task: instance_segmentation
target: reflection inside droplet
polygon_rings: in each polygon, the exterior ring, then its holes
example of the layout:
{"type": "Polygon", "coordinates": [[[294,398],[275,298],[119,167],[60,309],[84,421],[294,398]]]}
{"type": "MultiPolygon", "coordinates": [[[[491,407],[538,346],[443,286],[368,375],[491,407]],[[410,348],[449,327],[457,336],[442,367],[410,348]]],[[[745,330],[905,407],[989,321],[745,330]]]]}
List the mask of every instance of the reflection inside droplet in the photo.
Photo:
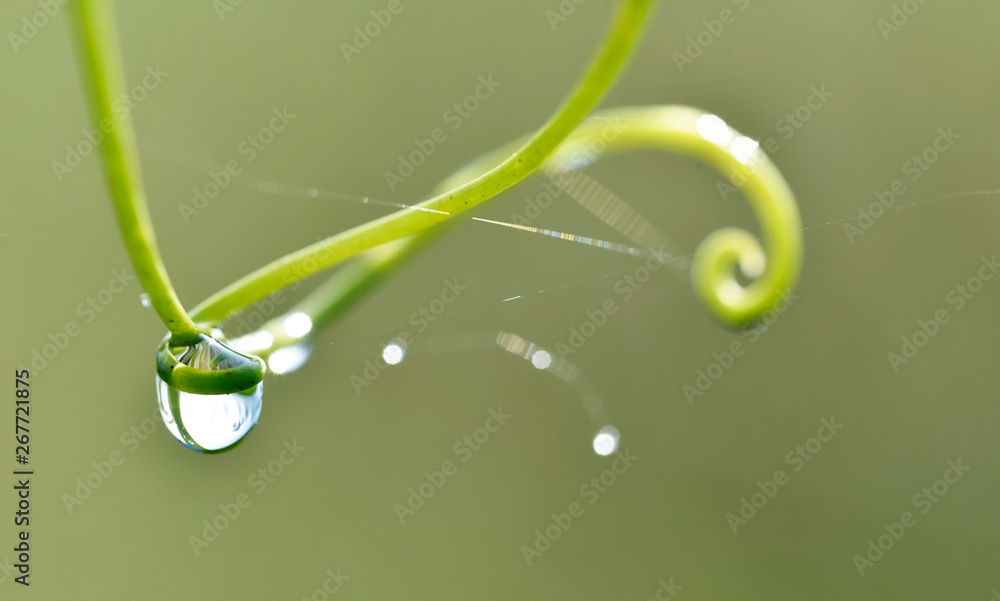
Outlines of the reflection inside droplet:
{"type": "Polygon", "coordinates": [[[283,329],[286,334],[294,338],[299,338],[309,333],[312,328],[312,322],[308,315],[300,312],[288,316],[284,322],[283,329]]]}
{"type": "Polygon", "coordinates": [[[551,364],[552,358],[549,352],[543,350],[539,350],[534,353],[531,358],[532,364],[538,369],[547,369],[551,364]]]}
{"type": "Polygon", "coordinates": [[[732,132],[726,123],[716,115],[707,114],[700,117],[697,121],[696,126],[699,133],[707,140],[719,145],[724,145],[730,142],[732,138],[732,132]]]}
{"type": "Polygon", "coordinates": [[[201,395],[182,392],[170,386],[157,375],[156,380],[160,412],[166,426],[173,436],[188,447],[196,451],[220,451],[235,445],[247,435],[259,419],[262,406],[262,382],[246,393],[236,393],[225,395],[201,395]]]}
{"type": "Polygon", "coordinates": [[[152,306],[152,302],[148,294],[144,292],[139,295],[140,302],[143,307],[148,308],[152,306]]]}
{"type": "Polygon", "coordinates": [[[598,455],[605,456],[610,455],[616,451],[618,447],[619,437],[619,431],[613,426],[606,426],[598,432],[593,441],[593,446],[594,450],[598,455]]]}
{"type": "Polygon", "coordinates": [[[405,357],[405,344],[398,340],[395,340],[386,346],[383,350],[382,357],[385,362],[390,365],[398,365],[405,357]]]}
{"type": "Polygon", "coordinates": [[[285,374],[294,372],[301,368],[308,360],[311,355],[312,349],[310,345],[303,343],[292,346],[281,348],[270,354],[267,361],[269,369],[274,373],[279,374],[285,374]]]}

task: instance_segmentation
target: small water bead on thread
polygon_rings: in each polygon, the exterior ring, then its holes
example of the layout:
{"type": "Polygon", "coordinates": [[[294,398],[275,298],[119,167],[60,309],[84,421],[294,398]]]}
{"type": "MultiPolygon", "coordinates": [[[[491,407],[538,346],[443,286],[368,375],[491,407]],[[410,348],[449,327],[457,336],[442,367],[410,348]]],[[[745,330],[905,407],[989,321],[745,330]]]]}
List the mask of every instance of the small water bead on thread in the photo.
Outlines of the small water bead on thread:
{"type": "Polygon", "coordinates": [[[406,354],[406,342],[398,338],[391,341],[383,348],[382,357],[385,362],[390,365],[396,365],[402,362],[406,354]]]}
{"type": "Polygon", "coordinates": [[[581,401],[581,405],[595,427],[601,426],[592,443],[593,450],[600,455],[612,454],[618,447],[619,431],[612,426],[608,426],[609,416],[602,397],[596,389],[587,379],[579,368],[557,354],[513,333],[500,331],[493,342],[502,349],[527,361],[536,369],[550,374],[572,386],[581,401]]]}
{"type": "Polygon", "coordinates": [[[593,443],[594,450],[598,455],[605,456],[611,455],[617,450],[620,436],[618,429],[610,425],[602,428],[595,437],[593,443]]]}
{"type": "Polygon", "coordinates": [[[748,163],[754,158],[759,148],[759,143],[756,141],[744,136],[741,136],[733,141],[731,148],[734,156],[742,163],[748,163]]]}
{"type": "MultiPolygon", "coordinates": [[[[259,382],[247,390],[224,394],[199,394],[182,391],[168,383],[157,373],[156,380],[158,404],[164,423],[173,436],[190,449],[200,452],[214,453],[230,449],[244,439],[258,422],[262,408],[263,383],[259,382]]],[[[240,354],[218,340],[206,336],[194,346],[172,349],[174,353],[182,349],[177,358],[178,364],[198,370],[213,371],[229,369],[238,366],[240,358],[253,359],[240,354]]]]}
{"type": "Polygon", "coordinates": [[[267,359],[268,366],[272,373],[279,374],[288,374],[296,371],[302,367],[312,355],[312,346],[306,342],[301,342],[297,344],[280,348],[272,352],[267,359]]]}
{"type": "Polygon", "coordinates": [[[543,370],[548,368],[552,362],[551,354],[547,351],[543,350],[537,350],[531,356],[531,362],[535,368],[543,370]]]}
{"type": "Polygon", "coordinates": [[[302,338],[312,330],[312,322],[309,316],[300,312],[289,315],[285,320],[283,326],[283,331],[289,336],[296,338],[302,338]]]}
{"type": "Polygon", "coordinates": [[[721,146],[729,143],[733,137],[733,133],[727,124],[715,114],[705,114],[698,118],[696,125],[698,132],[707,140],[721,146]]]}

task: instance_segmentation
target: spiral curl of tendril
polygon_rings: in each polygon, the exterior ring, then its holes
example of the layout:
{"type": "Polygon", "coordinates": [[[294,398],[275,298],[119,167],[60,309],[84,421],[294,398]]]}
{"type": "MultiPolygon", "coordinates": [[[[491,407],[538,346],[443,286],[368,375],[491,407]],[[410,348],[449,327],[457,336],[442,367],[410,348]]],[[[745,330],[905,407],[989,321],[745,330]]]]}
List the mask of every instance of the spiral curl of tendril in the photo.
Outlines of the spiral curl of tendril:
{"type": "MultiPolygon", "coordinates": [[[[716,116],[691,107],[667,105],[613,108],[596,112],[569,135],[540,168],[553,174],[579,169],[610,155],[644,149],[665,150],[703,160],[744,190],[765,232],[761,240],[739,228],[724,228],[711,233],[697,249],[692,265],[692,281],[696,294],[714,316],[726,325],[739,326],[758,318],[797,283],[802,263],[802,233],[799,212],[791,190],[775,166],[756,143],[735,131],[716,116]],[[744,288],[735,277],[736,268],[754,281],[744,288]]],[[[416,234],[372,249],[354,258],[288,313],[306,313],[315,324],[314,332],[351,308],[361,297],[448,228],[462,221],[460,216],[416,234]]],[[[497,164],[524,143],[524,137],[473,160],[440,183],[437,190],[452,188],[497,164]]],[[[282,315],[260,328],[274,341],[262,355],[301,341],[281,336],[281,323],[288,315],[282,315]]]]}
{"type": "Polygon", "coordinates": [[[756,142],[738,133],[717,116],[692,107],[671,105],[624,107],[598,112],[574,131],[549,159],[545,168],[566,171],[580,168],[601,157],[629,150],[648,149],[667,150],[702,160],[727,178],[744,193],[761,225],[761,239],[742,229],[729,227],[712,232],[698,246],[692,261],[692,282],[695,293],[713,315],[725,324],[739,326],[757,319],[797,284],[802,265],[803,245],[801,219],[793,193],[776,166],[756,142]],[[736,277],[737,268],[752,282],[744,286],[736,277]],[[608,135],[608,119],[616,121],[613,134],[608,135]]]}

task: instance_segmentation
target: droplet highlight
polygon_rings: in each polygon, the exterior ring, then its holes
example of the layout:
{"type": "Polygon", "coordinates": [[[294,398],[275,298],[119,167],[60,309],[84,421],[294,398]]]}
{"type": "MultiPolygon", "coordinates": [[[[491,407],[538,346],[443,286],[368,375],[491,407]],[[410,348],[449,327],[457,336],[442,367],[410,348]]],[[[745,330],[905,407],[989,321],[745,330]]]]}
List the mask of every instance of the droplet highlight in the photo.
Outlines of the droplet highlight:
{"type": "Polygon", "coordinates": [[[310,358],[312,351],[312,347],[306,343],[301,343],[278,349],[271,353],[267,360],[268,367],[270,371],[276,374],[286,374],[294,372],[301,368],[310,358]]]}
{"type": "Polygon", "coordinates": [[[604,426],[595,437],[593,443],[594,452],[602,456],[607,456],[612,454],[617,450],[620,436],[618,429],[613,426],[604,426]]]}
{"type": "Polygon", "coordinates": [[[382,357],[385,362],[390,365],[396,365],[402,362],[405,357],[406,351],[406,344],[401,340],[395,339],[384,348],[382,353],[382,357]]]}

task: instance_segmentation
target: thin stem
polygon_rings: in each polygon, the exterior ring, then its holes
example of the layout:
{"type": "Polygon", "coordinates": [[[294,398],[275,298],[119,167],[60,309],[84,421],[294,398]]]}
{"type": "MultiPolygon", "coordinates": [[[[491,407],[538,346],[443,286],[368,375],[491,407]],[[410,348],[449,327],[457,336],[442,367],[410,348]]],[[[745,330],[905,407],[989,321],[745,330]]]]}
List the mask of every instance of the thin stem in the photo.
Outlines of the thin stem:
{"type": "Polygon", "coordinates": [[[604,42],[590,63],[583,77],[561,106],[541,129],[520,149],[495,168],[457,188],[423,202],[414,209],[406,209],[349,230],[285,256],[237,281],[198,305],[191,313],[198,322],[216,323],[232,312],[248,305],[281,288],[341,262],[367,249],[413,234],[493,197],[518,182],[540,166],[545,159],[594,107],[614,81],[634,46],[653,0],[622,0],[617,14],[604,42]]]}
{"type": "Polygon", "coordinates": [[[629,150],[660,149],[678,153],[703,161],[728,178],[746,197],[760,224],[761,240],[743,229],[728,227],[714,231],[703,240],[694,253],[691,274],[694,291],[715,317],[730,326],[740,326],[757,319],[784,298],[797,285],[803,258],[802,225],[797,203],[789,186],[775,165],[757,143],[741,135],[716,116],[687,106],[640,106],[617,108],[604,114],[609,121],[588,120],[551,158],[549,166],[557,170],[581,166],[579,157],[596,157],[629,150]],[[616,132],[607,144],[599,147],[587,141],[597,139],[599,131],[613,123],[616,132]],[[745,285],[735,277],[736,268],[753,281],[745,285]]]}
{"type": "Polygon", "coordinates": [[[134,132],[128,111],[113,111],[113,102],[124,96],[125,87],[114,15],[109,0],[82,0],[75,2],[85,84],[96,124],[104,134],[102,145],[105,171],[120,229],[137,275],[155,310],[172,335],[173,342],[178,345],[193,344],[202,332],[184,310],[172,287],[158,250],[147,206],[134,132]]]}
{"type": "MultiPolygon", "coordinates": [[[[355,258],[332,275],[287,312],[272,319],[253,333],[267,333],[270,337],[260,346],[237,345],[243,349],[267,360],[274,351],[294,345],[313,337],[327,325],[344,314],[394,270],[407,260],[413,257],[418,249],[431,240],[429,232],[439,230],[439,226],[415,235],[386,244],[370,250],[355,258]],[[292,315],[300,313],[309,316],[312,326],[307,336],[293,337],[284,331],[284,322],[292,315]]],[[[260,338],[250,334],[249,338],[255,343],[263,342],[260,338]]]]}
{"type": "MultiPolygon", "coordinates": [[[[761,150],[738,153],[733,141],[743,138],[716,117],[686,106],[639,106],[599,110],[572,132],[541,167],[554,175],[578,169],[609,155],[644,149],[667,150],[702,160],[736,182],[746,195],[761,224],[767,255],[757,239],[743,231],[727,227],[708,236],[694,255],[692,278],[697,295],[718,320],[735,327],[758,318],[796,286],[802,262],[803,246],[800,218],[793,194],[774,164],[761,150]],[[699,124],[708,122],[727,135],[709,140],[699,129],[699,124]],[[757,277],[744,287],[733,276],[736,265],[757,277]]],[[[393,271],[461,218],[452,219],[417,234],[367,251],[354,259],[314,291],[289,313],[303,312],[313,320],[313,334],[351,308],[358,298],[386,278],[393,271]]],[[[524,143],[525,137],[475,159],[441,183],[437,189],[446,189],[495,165],[524,143]]],[[[264,327],[275,337],[272,350],[295,343],[280,332],[284,315],[264,327]]]]}

